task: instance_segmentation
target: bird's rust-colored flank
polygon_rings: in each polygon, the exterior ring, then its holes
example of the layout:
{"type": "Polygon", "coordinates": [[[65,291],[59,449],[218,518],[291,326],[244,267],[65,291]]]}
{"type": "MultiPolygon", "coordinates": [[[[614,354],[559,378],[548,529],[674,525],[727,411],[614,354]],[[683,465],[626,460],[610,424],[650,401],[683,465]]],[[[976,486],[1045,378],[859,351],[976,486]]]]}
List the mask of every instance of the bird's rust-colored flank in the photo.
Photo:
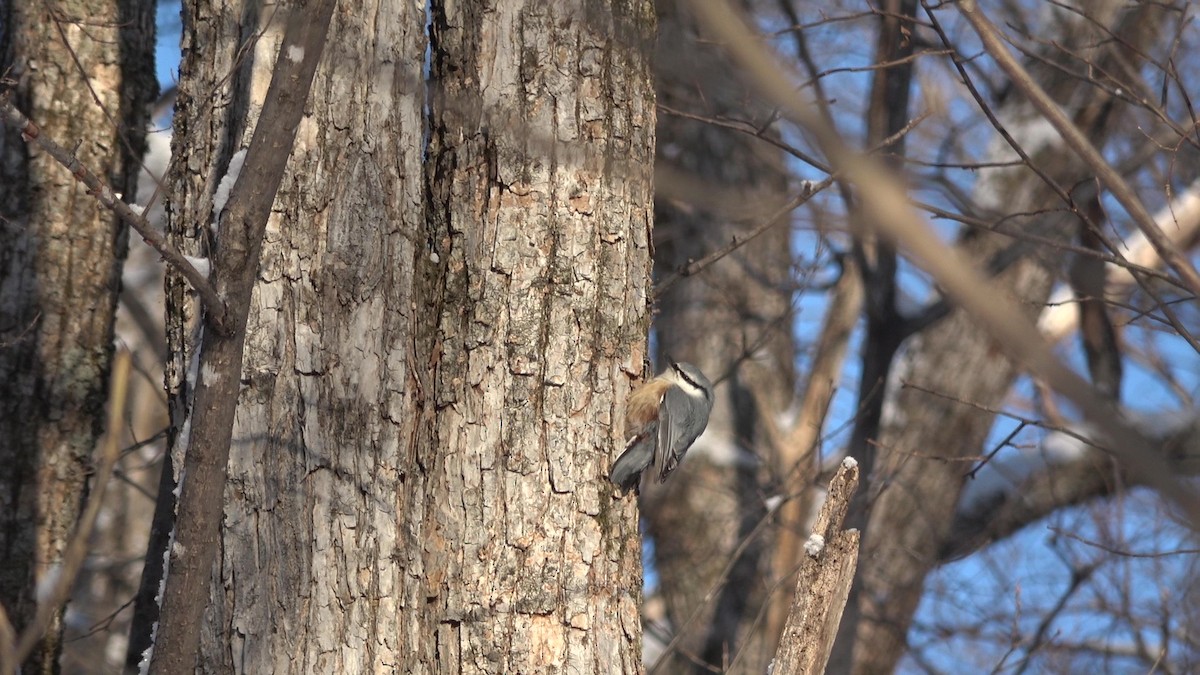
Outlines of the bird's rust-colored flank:
{"type": "Polygon", "coordinates": [[[668,388],[672,386],[670,382],[662,378],[655,378],[635,389],[630,395],[627,401],[625,424],[625,437],[627,441],[635,437],[651,422],[657,419],[660,405],[663,397],[668,388]]]}

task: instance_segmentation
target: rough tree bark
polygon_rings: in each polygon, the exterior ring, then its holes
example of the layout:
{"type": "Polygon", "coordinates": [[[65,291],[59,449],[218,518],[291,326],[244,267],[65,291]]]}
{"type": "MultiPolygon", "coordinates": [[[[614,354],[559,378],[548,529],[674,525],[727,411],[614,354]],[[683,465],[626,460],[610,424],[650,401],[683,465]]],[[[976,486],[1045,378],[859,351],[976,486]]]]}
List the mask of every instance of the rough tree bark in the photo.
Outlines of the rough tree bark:
{"type": "MultiPolygon", "coordinates": [[[[279,39],[278,26],[241,2],[181,2],[181,55],[173,123],[172,154],[163,199],[168,219],[167,238],[183,253],[203,258],[211,253],[208,229],[212,219],[212,196],[235,151],[243,147],[242,137],[248,138],[258,118],[270,78],[271,48],[279,39]],[[266,39],[255,39],[260,29],[266,39]]],[[[165,455],[140,585],[136,597],[126,661],[126,672],[136,672],[151,642],[158,619],[162,577],[176,509],[176,499],[183,458],[178,436],[187,419],[194,382],[188,383],[188,374],[199,345],[195,344],[198,305],[184,276],[168,268],[165,282],[166,338],[169,347],[164,379],[169,401],[170,451],[165,455]]]]}
{"type": "Polygon", "coordinates": [[[422,314],[434,322],[426,358],[435,371],[425,387],[433,423],[416,445],[406,531],[419,556],[405,585],[420,609],[422,638],[407,645],[425,662],[470,672],[639,672],[640,549],[632,498],[615,499],[605,478],[614,447],[622,445],[623,400],[644,359],[649,275],[654,108],[650,63],[654,21],[652,4],[635,0],[612,3],[435,4],[433,16],[433,128],[428,176],[432,227],[422,314]]]}
{"type": "MultiPolygon", "coordinates": [[[[128,231],[51,158],[30,153],[16,130],[6,128],[0,144],[0,468],[0,600],[19,631],[35,610],[34,588],[56,565],[78,515],[91,468],[89,456],[101,430],[107,378],[112,355],[113,320],[128,231]]],[[[157,89],[153,75],[153,2],[135,0],[127,2],[4,3],[0,8],[0,73],[11,81],[12,101],[48,136],[69,147],[78,144],[75,155],[119,192],[132,193],[144,144],[145,109],[157,89]]],[[[27,673],[57,672],[62,632],[61,612],[24,668],[27,673]]]]}
{"type": "MultiPolygon", "coordinates": [[[[326,51],[271,219],[252,303],[224,505],[221,548],[201,642],[201,669],[207,672],[636,672],[639,661],[640,554],[632,499],[620,499],[604,476],[621,440],[622,406],[645,355],[654,110],[648,61],[655,17],[648,3],[433,3],[430,78],[425,79],[426,14],[413,3],[384,2],[336,10],[326,51]]],[[[240,5],[186,2],[187,22],[185,44],[220,46],[191,55],[181,71],[179,151],[190,159],[174,175],[176,230],[207,222],[206,205],[224,165],[254,124],[256,61],[278,48],[269,44],[238,60],[240,5]]],[[[177,351],[186,332],[178,294],[172,336],[177,351]]],[[[176,360],[174,382],[181,383],[186,361],[176,360]]]]}

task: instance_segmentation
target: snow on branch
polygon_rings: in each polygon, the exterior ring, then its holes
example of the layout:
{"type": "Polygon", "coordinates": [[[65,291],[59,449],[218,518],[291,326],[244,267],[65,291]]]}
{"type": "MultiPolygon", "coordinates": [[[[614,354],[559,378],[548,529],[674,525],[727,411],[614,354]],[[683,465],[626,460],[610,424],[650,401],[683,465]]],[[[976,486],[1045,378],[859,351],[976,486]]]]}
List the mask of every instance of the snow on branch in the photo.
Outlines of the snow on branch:
{"type": "Polygon", "coordinates": [[[780,641],[780,645],[771,672],[777,674],[825,672],[857,566],[860,537],[859,531],[842,529],[852,499],[858,487],[859,471],[857,460],[847,457],[840,465],[830,484],[828,497],[822,506],[804,549],[807,555],[802,558],[797,577],[795,596],[780,641]]]}
{"type": "MultiPolygon", "coordinates": [[[[963,492],[951,530],[939,554],[943,561],[958,559],[993,542],[1007,537],[1062,508],[1111,495],[1115,490],[1144,485],[1156,487],[1145,475],[1117,462],[1105,447],[1106,443],[1095,429],[1082,427],[1049,432],[1035,450],[991,463],[980,474],[976,485],[969,484],[963,492]]],[[[1150,441],[1137,451],[1166,462],[1181,476],[1200,475],[1200,412],[1184,410],[1150,414],[1125,411],[1125,421],[1150,441]]]]}

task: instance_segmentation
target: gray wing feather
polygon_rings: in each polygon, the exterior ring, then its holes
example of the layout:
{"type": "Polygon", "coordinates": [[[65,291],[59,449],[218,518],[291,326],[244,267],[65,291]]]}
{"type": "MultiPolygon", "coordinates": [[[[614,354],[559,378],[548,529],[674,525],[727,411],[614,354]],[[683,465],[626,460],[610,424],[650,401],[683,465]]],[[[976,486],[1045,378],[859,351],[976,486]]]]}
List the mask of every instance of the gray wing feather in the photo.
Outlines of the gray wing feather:
{"type": "Polygon", "coordinates": [[[658,440],[655,448],[654,463],[658,470],[657,481],[661,483],[677,466],[685,451],[696,439],[699,434],[690,434],[685,437],[683,430],[696,415],[697,402],[676,387],[671,387],[665,393],[659,409],[658,440]]]}

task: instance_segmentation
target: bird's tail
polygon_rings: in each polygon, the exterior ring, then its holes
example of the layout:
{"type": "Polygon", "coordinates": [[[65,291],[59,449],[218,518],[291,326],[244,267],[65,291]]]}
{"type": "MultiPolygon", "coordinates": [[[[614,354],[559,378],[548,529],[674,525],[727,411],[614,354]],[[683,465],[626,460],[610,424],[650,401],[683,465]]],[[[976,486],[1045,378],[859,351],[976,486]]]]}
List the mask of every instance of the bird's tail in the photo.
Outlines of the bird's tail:
{"type": "Polygon", "coordinates": [[[609,480],[620,487],[624,491],[628,491],[637,487],[642,473],[649,465],[653,458],[653,442],[655,438],[653,434],[643,434],[636,436],[627,443],[625,450],[613,464],[610,471],[609,480]]]}

